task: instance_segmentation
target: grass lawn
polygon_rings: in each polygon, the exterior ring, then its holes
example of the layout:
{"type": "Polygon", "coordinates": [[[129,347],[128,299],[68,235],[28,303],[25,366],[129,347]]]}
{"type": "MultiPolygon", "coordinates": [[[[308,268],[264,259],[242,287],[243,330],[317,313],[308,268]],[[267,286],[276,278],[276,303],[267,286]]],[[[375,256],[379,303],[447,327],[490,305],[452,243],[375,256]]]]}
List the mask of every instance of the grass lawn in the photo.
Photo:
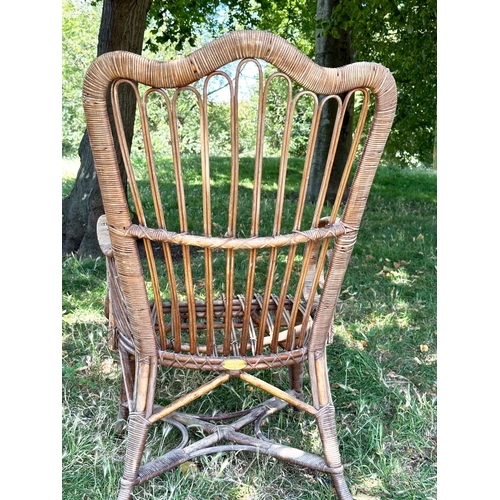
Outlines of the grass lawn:
{"type": "MultiPolygon", "coordinates": [[[[337,411],[339,438],[348,482],[354,495],[366,499],[431,500],[436,498],[437,459],[436,454],[436,362],[437,358],[436,291],[436,172],[431,170],[406,170],[389,167],[379,167],[340,298],[334,340],[328,348],[331,384],[337,411]]],[[[102,306],[105,292],[105,263],[103,258],[83,259],[67,256],[63,260],[63,318],[62,322],[63,378],[63,496],[64,500],[107,499],[116,496],[125,447],[123,438],[114,432],[119,386],[119,366],[116,354],[108,349],[106,324],[102,306]]],[[[201,458],[197,463],[162,476],[135,489],[136,499],[222,500],[331,499],[331,485],[328,477],[260,456],[219,454],[201,458]]],[[[284,435],[289,442],[320,452],[319,436],[312,421],[306,416],[292,412],[269,420],[267,430],[272,435],[284,435]]],[[[232,390],[223,389],[193,403],[193,411],[201,412],[223,400],[225,404],[250,404],[257,395],[243,384],[236,383],[232,390]]],[[[145,455],[152,455],[164,445],[175,442],[177,430],[159,424],[152,430],[145,455]]],[[[168,371],[160,391],[161,397],[176,393],[195,376],[173,369],[168,371]]],[[[69,192],[76,173],[77,162],[63,162],[63,195],[69,192]]],[[[285,372],[275,375],[286,380],[285,372]]]]}

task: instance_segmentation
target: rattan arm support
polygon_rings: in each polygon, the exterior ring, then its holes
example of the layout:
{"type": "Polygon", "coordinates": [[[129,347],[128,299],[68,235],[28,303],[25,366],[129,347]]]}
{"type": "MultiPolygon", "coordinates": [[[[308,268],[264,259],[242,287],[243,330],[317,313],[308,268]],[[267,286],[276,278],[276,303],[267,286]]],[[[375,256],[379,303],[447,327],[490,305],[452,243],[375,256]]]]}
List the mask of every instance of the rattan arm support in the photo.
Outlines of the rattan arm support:
{"type": "Polygon", "coordinates": [[[123,236],[132,236],[136,238],[146,239],[159,242],[195,246],[203,248],[220,249],[243,249],[248,250],[252,249],[277,248],[285,246],[296,245],[306,242],[315,242],[326,238],[337,237],[343,234],[350,233],[356,229],[346,227],[345,223],[340,222],[323,227],[302,231],[295,231],[291,234],[263,237],[241,238],[231,238],[211,237],[174,232],[163,229],[151,229],[147,227],[133,224],[126,230],[109,227],[109,232],[123,236]]]}

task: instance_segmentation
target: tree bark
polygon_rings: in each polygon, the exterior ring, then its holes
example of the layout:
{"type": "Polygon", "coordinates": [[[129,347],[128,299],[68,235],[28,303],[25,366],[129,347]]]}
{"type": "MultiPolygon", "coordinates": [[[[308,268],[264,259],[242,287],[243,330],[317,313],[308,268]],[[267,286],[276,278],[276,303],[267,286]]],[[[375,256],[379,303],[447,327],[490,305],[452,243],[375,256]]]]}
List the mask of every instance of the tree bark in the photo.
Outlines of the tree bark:
{"type": "MultiPolygon", "coordinates": [[[[75,253],[79,256],[99,256],[101,252],[97,241],[96,230],[97,219],[104,213],[102,201],[87,131],[85,132],[79,147],[80,166],[74,186],[69,196],[63,200],[62,209],[63,216],[62,227],[62,254],[75,253]]],[[[146,19],[152,0],[104,0],[97,50],[97,56],[109,51],[124,50],[138,54],[142,53],[143,42],[146,25],[146,19]]],[[[133,92],[128,86],[123,86],[120,90],[120,105],[125,133],[129,147],[132,141],[136,107],[133,92]]],[[[120,168],[124,171],[121,158],[119,157],[120,168]]]]}
{"type": "MultiPolygon", "coordinates": [[[[330,100],[325,106],[321,118],[316,142],[308,188],[308,200],[316,203],[322,180],[330,145],[337,108],[336,101],[330,100]]],[[[350,32],[341,29],[339,38],[335,38],[330,34],[324,34],[322,28],[317,28],[315,43],[315,62],[321,66],[330,67],[340,67],[354,62],[354,51],[352,46],[350,32]]],[[[351,102],[346,112],[345,119],[342,126],[337,151],[330,178],[327,193],[327,201],[334,202],[344,166],[352,143],[353,115],[353,102],[351,102]]],[[[318,23],[330,20],[333,8],[339,4],[339,0],[317,0],[317,8],[316,19],[318,23]]],[[[344,94],[339,97],[344,98],[344,94]]]]}

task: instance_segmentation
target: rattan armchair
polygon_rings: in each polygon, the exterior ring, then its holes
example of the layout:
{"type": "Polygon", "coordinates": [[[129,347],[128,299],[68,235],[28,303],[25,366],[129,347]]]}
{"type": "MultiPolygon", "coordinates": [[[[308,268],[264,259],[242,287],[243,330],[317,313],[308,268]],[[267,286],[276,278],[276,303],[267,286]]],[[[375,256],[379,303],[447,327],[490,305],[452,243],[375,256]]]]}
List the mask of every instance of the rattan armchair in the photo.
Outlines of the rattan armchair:
{"type": "Polygon", "coordinates": [[[395,115],[397,92],[392,74],[380,64],[363,62],[334,69],[319,67],[292,45],[269,32],[239,31],[223,36],[186,57],[162,63],[121,51],[104,54],[91,65],[85,77],[83,96],[87,125],[105,211],[98,224],[99,239],[108,265],[108,291],[106,302],[111,346],[119,352],[122,369],[120,417],[127,421],[127,447],[118,499],[130,499],[135,486],[209,453],[237,451],[256,452],[331,475],[336,493],[341,500],[352,499],[344,477],[336,431],[336,418],[328,377],[326,347],[331,335],[336,304],[371,186],[395,115]],[[211,164],[208,101],[214,76],[224,79],[229,90],[231,155],[226,174],[227,195],[217,201],[211,164]],[[322,456],[272,441],[260,430],[263,421],[288,405],[316,419],[324,451],[322,456]],[[251,187],[239,177],[239,75],[244,64],[254,64],[258,97],[251,187]],[[180,412],[186,405],[231,382],[237,378],[271,396],[268,400],[242,412],[201,416],[180,412]],[[280,77],[288,88],[277,179],[266,184],[265,133],[269,111],[266,104],[271,81],[280,77]],[[199,120],[199,165],[201,182],[186,180],[177,104],[182,91],[194,96],[199,120]],[[307,190],[320,116],[327,100],[336,100],[338,109],[323,180],[314,205],[308,202],[307,190]],[[291,196],[287,189],[289,151],[297,101],[304,96],[312,101],[308,147],[302,164],[300,189],[291,196]],[[341,127],[349,101],[357,95],[357,123],[335,203],[324,202],[341,127]],[[141,146],[145,167],[140,176],[124,134],[120,115],[118,89],[129,85],[137,96],[141,146]],[[157,376],[163,367],[206,372],[205,382],[167,404],[157,404],[157,376]],[[171,145],[171,164],[159,165],[151,137],[148,103],[151,94],[162,99],[169,126],[164,140],[171,145]],[[149,428],[162,422],[177,428],[182,436],[180,446],[146,463],[142,461],[149,428]],[[289,387],[277,387],[260,375],[265,371],[285,369],[289,372],[289,387]],[[226,224],[222,229],[213,223],[214,205],[220,213],[221,200],[226,224]],[[292,223],[283,219],[284,206],[293,206],[292,223]],[[121,157],[128,181],[125,188],[117,158],[121,157]],[[171,175],[170,189],[162,190],[162,176],[171,175]],[[205,435],[197,440],[188,431],[194,426],[205,435]],[[246,212],[241,207],[244,194],[250,196],[246,212]],[[305,367],[308,371],[308,391],[303,390],[305,367]],[[235,61],[233,75],[223,66],[235,61]],[[270,64],[280,71],[268,76],[270,64]]]}

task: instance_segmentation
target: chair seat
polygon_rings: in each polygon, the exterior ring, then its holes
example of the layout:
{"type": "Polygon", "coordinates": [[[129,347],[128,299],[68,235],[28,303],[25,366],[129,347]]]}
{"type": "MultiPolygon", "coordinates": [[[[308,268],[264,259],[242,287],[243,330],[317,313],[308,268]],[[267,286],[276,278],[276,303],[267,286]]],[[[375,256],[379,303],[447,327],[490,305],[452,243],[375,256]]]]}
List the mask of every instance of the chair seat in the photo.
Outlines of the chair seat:
{"type": "MultiPolygon", "coordinates": [[[[300,301],[294,325],[290,323],[290,316],[294,303],[294,298],[290,296],[285,300],[278,329],[276,331],[276,313],[279,307],[278,298],[274,294],[269,299],[266,315],[266,320],[262,322],[263,297],[255,294],[250,304],[250,319],[248,328],[246,348],[241,349],[241,341],[245,320],[246,301],[241,295],[231,301],[231,344],[229,354],[224,355],[225,323],[226,313],[228,309],[226,300],[217,300],[212,303],[214,321],[213,328],[215,341],[212,351],[208,352],[206,340],[207,332],[207,303],[203,301],[196,301],[195,308],[197,340],[196,349],[192,349],[189,339],[189,306],[187,302],[182,302],[177,305],[178,312],[181,322],[181,342],[176,344],[173,338],[169,338],[168,334],[173,332],[170,324],[166,326],[167,338],[166,349],[158,349],[158,360],[164,366],[211,371],[225,371],[227,361],[233,359],[244,361],[244,370],[260,370],[303,363],[307,355],[307,341],[313,321],[313,314],[308,316],[308,321],[304,322],[306,311],[306,301],[300,301]],[[262,347],[258,349],[258,330],[261,323],[266,326],[261,343],[262,347]],[[272,352],[273,338],[277,335],[276,352],[272,352]],[[291,342],[291,348],[287,348],[287,341],[291,342]]],[[[130,328],[120,328],[118,332],[118,340],[131,355],[135,353],[133,338],[123,332],[130,332],[130,328]]],[[[163,302],[163,314],[169,317],[172,313],[172,302],[163,302]]],[[[157,312],[153,301],[151,307],[153,319],[156,320],[157,312]]],[[[117,321],[122,324],[128,321],[125,316],[117,321]]],[[[158,329],[157,321],[154,326],[158,329]]]]}

